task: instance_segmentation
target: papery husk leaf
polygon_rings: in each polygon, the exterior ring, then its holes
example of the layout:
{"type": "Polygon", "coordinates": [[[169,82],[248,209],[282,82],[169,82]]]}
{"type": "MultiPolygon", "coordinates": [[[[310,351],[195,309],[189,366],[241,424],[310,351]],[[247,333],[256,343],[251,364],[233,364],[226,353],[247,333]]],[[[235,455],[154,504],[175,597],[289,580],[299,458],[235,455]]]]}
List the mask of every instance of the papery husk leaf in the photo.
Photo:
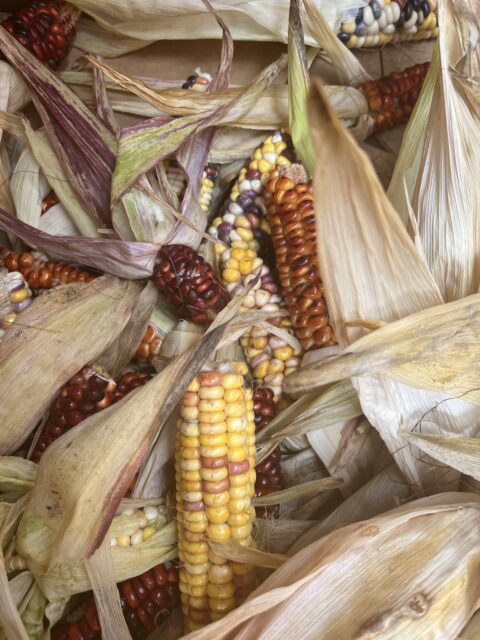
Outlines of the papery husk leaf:
{"type": "Polygon", "coordinates": [[[319,478],[329,477],[329,473],[325,466],[318,457],[315,451],[310,446],[305,449],[295,453],[282,456],[281,465],[282,463],[282,474],[285,488],[293,486],[319,478]]]}
{"type": "Polygon", "coordinates": [[[116,404],[90,417],[55,441],[43,454],[38,470],[37,481],[18,532],[17,547],[35,573],[41,574],[58,564],[77,562],[91,556],[102,541],[120,501],[128,489],[143,459],[194,375],[207,359],[223,334],[225,327],[221,326],[207,334],[195,348],[179,357],[143,386],[132,392],[116,404]],[[111,444],[106,451],[104,444],[107,440],[111,444]],[[36,541],[36,549],[32,554],[32,543],[36,541]]]}
{"type": "Polygon", "coordinates": [[[40,219],[42,212],[42,207],[43,199],[50,189],[45,179],[41,174],[39,165],[28,147],[26,147],[15,166],[10,182],[10,187],[15,205],[16,214],[19,219],[35,227],[39,226],[40,219]]]}
{"type": "Polygon", "coordinates": [[[107,129],[115,136],[118,132],[118,125],[112,108],[108,96],[106,83],[104,75],[98,67],[94,66],[93,69],[93,84],[97,114],[107,129]]]}
{"type": "Polygon", "coordinates": [[[412,203],[428,265],[446,301],[454,300],[478,291],[480,284],[480,243],[478,231],[480,204],[480,187],[477,179],[480,166],[480,112],[477,95],[469,86],[469,79],[463,76],[464,66],[474,66],[478,77],[480,30],[478,8],[472,0],[444,0],[438,6],[440,68],[433,94],[429,116],[426,122],[423,148],[412,203]]]}
{"type": "Polygon", "coordinates": [[[333,29],[318,6],[318,3],[311,0],[303,0],[303,5],[305,9],[305,15],[303,22],[305,31],[310,31],[321,49],[325,51],[329,58],[342,85],[349,85],[362,83],[372,79],[361,63],[350,50],[341,43],[333,29]]]}
{"type": "Polygon", "coordinates": [[[56,256],[69,262],[73,261],[121,278],[136,279],[149,278],[153,273],[156,256],[160,247],[154,244],[85,237],[65,236],[54,236],[43,232],[19,220],[0,209],[0,228],[13,233],[31,247],[56,256]]]}
{"type": "MultiPolygon", "coordinates": [[[[44,637],[44,617],[47,600],[45,596],[37,584],[32,583],[28,592],[25,595],[18,607],[19,612],[27,633],[30,640],[39,640],[44,637]]],[[[17,577],[26,575],[31,578],[31,574],[25,572],[17,577]]],[[[0,638],[3,636],[0,631],[0,638]]],[[[11,585],[13,581],[8,582],[11,585]]]]}
{"type": "Polygon", "coordinates": [[[247,160],[258,145],[262,143],[266,135],[262,132],[234,128],[224,127],[215,130],[212,143],[208,157],[208,161],[215,164],[228,164],[236,160],[247,160]]]}
{"type": "Polygon", "coordinates": [[[149,281],[140,293],[137,299],[134,312],[123,330],[115,340],[96,362],[96,364],[114,376],[120,374],[133,358],[137,349],[141,342],[149,324],[149,320],[155,306],[158,296],[158,291],[152,281],[149,281]]]}
{"type": "Polygon", "coordinates": [[[5,563],[5,558],[3,550],[3,546],[5,538],[11,535],[11,531],[15,526],[23,510],[28,497],[26,496],[16,502],[10,509],[5,519],[2,523],[0,531],[0,619],[2,624],[4,636],[8,640],[30,640],[17,608],[14,596],[10,590],[5,563]]]}
{"type": "Polygon", "coordinates": [[[256,640],[275,637],[308,640],[333,640],[339,638],[384,638],[455,637],[478,606],[480,586],[477,576],[480,549],[478,543],[478,527],[480,523],[480,498],[474,494],[449,493],[416,501],[379,517],[345,527],[308,546],[282,565],[244,603],[221,620],[188,636],[189,640],[215,639],[256,640]],[[338,615],[339,610],[348,611],[348,615],[338,615]],[[365,589],[365,584],[373,584],[375,588],[365,589]]]}
{"type": "Polygon", "coordinates": [[[310,82],[302,24],[299,7],[299,0],[290,0],[288,40],[288,91],[289,127],[294,147],[310,175],[314,172],[315,160],[315,155],[312,141],[308,125],[307,108],[307,98],[310,82]]]}
{"type": "Polygon", "coordinates": [[[457,640],[475,640],[479,637],[480,631],[480,612],[477,612],[471,619],[466,626],[462,631],[461,635],[457,636],[457,640]]]}
{"type": "MultiPolygon", "coordinates": [[[[442,304],[442,298],[434,281],[381,187],[367,158],[335,116],[320,87],[317,83],[313,91],[310,113],[317,153],[317,165],[314,181],[317,222],[317,246],[319,261],[330,316],[340,347],[350,346],[366,331],[359,326],[347,326],[350,321],[371,321],[392,322],[416,312],[442,304]]],[[[415,388],[387,374],[377,374],[371,369],[367,375],[353,378],[353,384],[357,388],[363,412],[369,421],[379,432],[398,465],[410,483],[424,487],[447,487],[458,481],[458,475],[453,472],[447,474],[416,458],[415,452],[405,447],[402,433],[413,428],[423,414],[445,398],[444,393],[415,388]]],[[[480,415],[464,399],[443,405],[436,415],[436,432],[474,434],[480,415]]],[[[287,377],[285,389],[289,392],[302,372],[287,377]]],[[[414,376],[411,365],[409,375],[414,376]]]]}
{"type": "Polygon", "coordinates": [[[31,98],[29,90],[19,74],[15,71],[11,65],[4,61],[0,61],[0,94],[2,97],[0,103],[0,110],[15,113],[21,110],[27,105],[31,98]]]}
{"type": "Polygon", "coordinates": [[[463,473],[473,477],[476,480],[480,480],[480,438],[463,438],[451,436],[438,436],[429,434],[415,433],[406,433],[404,436],[407,441],[429,455],[436,460],[463,473]]]}
{"type": "Polygon", "coordinates": [[[255,521],[255,538],[257,546],[261,549],[272,553],[285,554],[295,541],[302,537],[304,533],[313,527],[317,523],[314,521],[306,521],[287,519],[257,519],[255,521]]]}
{"type": "Polygon", "coordinates": [[[3,455],[14,452],[24,441],[38,423],[56,392],[83,366],[94,361],[109,345],[123,329],[134,310],[137,298],[142,289],[140,284],[127,281],[120,281],[104,275],[88,284],[78,283],[58,287],[37,298],[22,314],[22,321],[8,332],[0,343],[0,364],[3,374],[0,383],[0,420],[3,426],[0,436],[0,450],[3,455]],[[36,377],[41,370],[42,384],[32,389],[32,377],[36,377]],[[15,379],[15,385],[10,384],[15,379]]]}
{"type": "Polygon", "coordinates": [[[0,32],[0,49],[6,57],[20,73],[32,92],[32,99],[45,125],[56,154],[61,160],[70,182],[76,194],[87,210],[91,210],[107,227],[110,222],[110,208],[109,191],[112,173],[115,162],[116,140],[109,131],[82,102],[46,65],[39,61],[8,32],[2,28],[0,32]]]}
{"type": "MultiPolygon", "coordinates": [[[[190,40],[193,33],[197,39],[211,39],[220,37],[217,26],[205,6],[198,0],[170,0],[159,5],[156,0],[148,2],[141,0],[120,3],[116,0],[108,0],[99,7],[95,0],[73,0],[73,4],[94,18],[95,22],[85,20],[80,21],[76,41],[78,47],[112,57],[116,57],[145,46],[157,40],[190,40]],[[105,31],[110,32],[110,37],[105,31]]],[[[276,0],[274,11],[271,5],[260,0],[253,0],[246,5],[244,0],[234,0],[227,3],[215,3],[216,8],[231,29],[234,40],[287,42],[287,31],[289,0],[276,0]]],[[[362,0],[317,0],[316,3],[332,28],[338,27],[341,17],[348,11],[352,12],[363,4],[362,0]]],[[[306,33],[306,44],[316,46],[316,41],[309,29],[306,33]]]]}
{"type": "Polygon", "coordinates": [[[15,502],[33,488],[36,479],[37,466],[34,462],[17,457],[9,456],[0,456],[0,502],[15,502]]]}
{"type": "MultiPolygon", "coordinates": [[[[112,201],[114,202],[132,186],[137,178],[178,148],[194,134],[198,134],[206,128],[217,124],[226,117],[234,118],[247,111],[254,104],[258,97],[273,81],[284,68],[286,61],[285,56],[281,56],[278,61],[272,64],[259,74],[252,84],[245,89],[237,99],[222,105],[211,113],[178,118],[166,123],[164,118],[155,118],[130,128],[122,130],[119,142],[118,155],[112,183],[112,201]]],[[[118,72],[112,73],[112,69],[102,64],[101,69],[110,76],[122,77],[118,72]]],[[[132,81],[126,78],[127,83],[131,87],[132,81]]]]}
{"type": "MultiPolygon", "coordinates": [[[[176,523],[171,521],[149,539],[139,545],[122,548],[117,546],[111,548],[114,574],[116,583],[129,579],[149,570],[160,563],[172,560],[178,556],[176,523]]],[[[85,592],[91,590],[91,583],[84,562],[73,564],[61,564],[49,571],[44,575],[37,575],[36,580],[50,600],[85,592]]],[[[107,537],[111,535],[109,530],[107,537]]]]}
{"type": "Polygon", "coordinates": [[[131,640],[131,636],[123,614],[120,599],[120,593],[115,582],[110,541],[107,535],[102,543],[92,556],[85,563],[86,567],[93,589],[97,611],[102,632],[102,639],[107,640],[131,640]]]}
{"type": "Polygon", "coordinates": [[[254,497],[252,501],[255,506],[267,506],[279,504],[283,504],[288,502],[293,501],[326,491],[335,489],[341,486],[343,482],[342,478],[328,477],[296,485],[289,488],[262,496],[254,497]]]}
{"type": "Polygon", "coordinates": [[[295,539],[288,550],[289,555],[293,555],[305,547],[340,527],[382,514],[408,499],[411,489],[396,466],[392,464],[376,475],[368,482],[343,502],[328,516],[316,524],[311,522],[311,527],[300,536],[295,539]]]}
{"type": "Polygon", "coordinates": [[[259,567],[275,569],[282,565],[288,558],[282,555],[261,551],[252,547],[247,547],[243,546],[238,542],[233,540],[222,542],[208,540],[209,547],[216,553],[231,561],[248,564],[259,567]]]}
{"type": "Polygon", "coordinates": [[[421,92],[404,132],[402,143],[387,192],[389,198],[404,224],[407,225],[409,218],[408,202],[412,200],[421,161],[421,156],[425,138],[426,128],[439,69],[439,54],[437,45],[434,50],[428,72],[423,84],[421,92]],[[408,193],[408,200],[405,194],[405,185],[408,193]]]}
{"type": "Polygon", "coordinates": [[[50,208],[41,216],[38,227],[43,232],[50,235],[69,236],[79,235],[79,231],[66,211],[62,204],[57,204],[50,208]]]}

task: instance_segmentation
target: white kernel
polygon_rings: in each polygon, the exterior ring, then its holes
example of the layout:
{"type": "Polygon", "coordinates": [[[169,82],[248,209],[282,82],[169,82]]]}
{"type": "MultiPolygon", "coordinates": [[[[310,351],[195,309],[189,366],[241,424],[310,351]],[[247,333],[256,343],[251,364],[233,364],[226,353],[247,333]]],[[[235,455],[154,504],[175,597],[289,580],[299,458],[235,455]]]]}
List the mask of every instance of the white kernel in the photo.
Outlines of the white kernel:
{"type": "Polygon", "coordinates": [[[232,224],[234,223],[236,218],[235,214],[227,212],[223,217],[223,219],[222,220],[227,223],[232,224]]]}
{"type": "Polygon", "coordinates": [[[135,512],[135,509],[131,508],[127,509],[122,512],[122,515],[129,516],[133,516],[135,512]]]}
{"type": "Polygon", "coordinates": [[[263,158],[268,162],[273,165],[275,165],[277,160],[277,156],[275,153],[271,153],[270,152],[263,154],[263,158]]]}
{"type": "Polygon", "coordinates": [[[150,522],[154,520],[158,517],[159,512],[157,508],[153,506],[146,506],[144,510],[144,515],[148,522],[150,522]]]}
{"type": "Polygon", "coordinates": [[[131,545],[136,545],[140,544],[143,540],[143,532],[140,528],[132,534],[131,539],[131,545]]]}
{"type": "Polygon", "coordinates": [[[252,189],[251,181],[249,180],[244,180],[240,183],[239,188],[240,192],[247,191],[252,189]]]}
{"type": "MultiPolygon", "coordinates": [[[[239,215],[243,213],[243,209],[235,202],[231,202],[229,206],[228,210],[230,214],[233,214],[233,216],[239,215]]],[[[233,218],[232,222],[236,219],[234,218],[233,218]]],[[[224,220],[226,221],[225,217],[224,215],[224,220]]]]}

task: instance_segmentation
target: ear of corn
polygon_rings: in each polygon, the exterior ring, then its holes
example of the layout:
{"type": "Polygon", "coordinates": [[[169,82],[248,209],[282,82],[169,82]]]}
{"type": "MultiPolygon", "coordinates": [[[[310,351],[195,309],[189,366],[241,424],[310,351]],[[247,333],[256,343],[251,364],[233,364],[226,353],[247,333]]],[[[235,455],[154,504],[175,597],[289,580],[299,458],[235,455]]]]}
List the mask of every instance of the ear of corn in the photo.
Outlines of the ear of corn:
{"type": "Polygon", "coordinates": [[[18,313],[20,313],[30,305],[32,301],[32,293],[22,274],[17,271],[8,272],[5,270],[0,270],[0,340],[13,323],[17,317],[18,313]]]}
{"type": "Polygon", "coordinates": [[[176,468],[178,544],[181,567],[179,575],[182,607],[184,613],[185,631],[192,631],[224,616],[244,598],[254,583],[254,568],[229,561],[209,549],[208,540],[223,541],[234,540],[245,546],[253,546],[252,525],[255,515],[251,502],[255,489],[255,430],[252,391],[245,383],[246,365],[242,363],[232,363],[201,372],[192,382],[183,398],[177,427],[176,468]]]}
{"type": "MultiPolygon", "coordinates": [[[[217,245],[217,253],[223,282],[232,294],[241,293],[259,275],[258,281],[244,299],[244,309],[260,309],[274,313],[285,309],[272,269],[274,263],[273,252],[267,249],[271,246],[269,226],[265,216],[265,202],[261,194],[275,166],[289,166],[294,158],[289,137],[281,130],[266,138],[262,145],[256,149],[247,167],[242,169],[233,187],[223,215],[214,219],[208,231],[227,246],[217,245]]],[[[283,377],[299,366],[298,352],[279,337],[270,334],[265,330],[255,327],[240,339],[257,385],[271,387],[277,400],[281,396],[283,377]]],[[[289,318],[279,317],[276,322],[278,326],[288,329],[292,326],[289,318]]]]}
{"type": "Polygon", "coordinates": [[[339,39],[350,48],[357,48],[381,46],[389,42],[402,42],[412,40],[422,40],[438,36],[438,31],[436,11],[437,5],[436,0],[368,0],[366,6],[345,15],[342,20],[338,34],[339,39]]]}
{"type": "Polygon", "coordinates": [[[302,165],[295,164],[287,168],[276,171],[266,186],[267,202],[267,215],[272,231],[272,238],[276,256],[279,277],[296,334],[305,351],[335,344],[334,332],[330,325],[327,307],[323,292],[323,284],[319,276],[316,240],[316,226],[313,199],[312,185],[302,165]]]}
{"type": "Polygon", "coordinates": [[[75,34],[75,24],[81,12],[67,3],[54,1],[49,2],[41,1],[34,1],[6,19],[0,24],[39,60],[53,69],[58,67],[67,54],[75,34]]]}
{"type": "MultiPolygon", "coordinates": [[[[152,569],[134,578],[118,583],[122,610],[133,640],[144,640],[171,612],[177,605],[179,597],[178,586],[178,572],[171,563],[157,565],[152,569]]],[[[71,621],[58,623],[53,628],[51,634],[51,640],[101,640],[102,632],[93,595],[89,594],[81,612],[71,616],[71,621]]]]}

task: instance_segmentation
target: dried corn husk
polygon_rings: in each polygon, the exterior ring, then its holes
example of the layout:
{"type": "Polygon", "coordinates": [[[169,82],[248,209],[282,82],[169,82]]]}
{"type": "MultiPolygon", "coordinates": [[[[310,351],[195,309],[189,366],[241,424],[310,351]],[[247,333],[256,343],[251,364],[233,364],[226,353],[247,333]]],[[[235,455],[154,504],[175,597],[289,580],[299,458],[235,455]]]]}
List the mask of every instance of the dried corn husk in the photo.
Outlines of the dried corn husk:
{"type": "Polygon", "coordinates": [[[42,212],[42,205],[43,199],[50,190],[49,186],[43,175],[41,174],[40,167],[30,150],[26,146],[14,168],[10,181],[10,187],[15,205],[15,209],[17,217],[22,220],[38,228],[42,212]]]}
{"type": "Polygon", "coordinates": [[[36,476],[37,466],[34,462],[17,457],[0,456],[0,502],[15,502],[33,488],[36,476]]]}
{"type": "Polygon", "coordinates": [[[0,365],[2,369],[2,378],[0,382],[0,417],[3,427],[0,437],[0,450],[3,455],[14,452],[24,441],[38,423],[56,392],[83,366],[94,361],[111,343],[124,328],[134,312],[137,299],[143,288],[142,284],[129,281],[121,281],[105,275],[88,284],[77,283],[56,288],[35,299],[29,308],[22,312],[22,321],[10,329],[0,343],[0,365]],[[41,370],[41,384],[32,385],[32,374],[34,381],[41,370]]]}
{"type": "MultiPolygon", "coordinates": [[[[95,0],[73,0],[73,4],[94,18],[95,22],[83,19],[78,25],[76,43],[81,48],[110,57],[115,57],[140,48],[158,40],[171,39],[179,40],[195,38],[221,38],[221,33],[206,6],[199,0],[170,0],[166,2],[155,0],[145,0],[124,1],[110,0],[103,2],[101,8],[95,0]]],[[[258,0],[250,0],[247,4],[242,0],[228,0],[228,2],[215,3],[215,7],[230,29],[234,40],[247,40],[287,42],[287,32],[289,0],[275,0],[275,4],[258,0]]],[[[344,12],[363,6],[363,0],[316,0],[316,4],[332,28],[337,27],[339,19],[344,12]]],[[[310,29],[306,29],[306,41],[307,45],[316,45],[316,40],[310,29]]]]}
{"type": "Polygon", "coordinates": [[[334,640],[338,638],[370,638],[376,636],[383,639],[406,638],[454,638],[461,630],[479,604],[480,588],[477,576],[480,549],[478,535],[480,520],[480,498],[474,494],[447,493],[416,501],[376,518],[342,528],[307,547],[288,560],[257,589],[245,603],[221,620],[202,630],[189,634],[188,640],[215,639],[258,640],[280,636],[287,639],[334,640]],[[348,615],[338,615],[338,611],[348,611],[348,615]]]}
{"type": "MultiPolygon", "coordinates": [[[[320,269],[324,283],[329,310],[340,346],[353,345],[367,329],[361,328],[372,323],[393,321],[423,309],[427,315],[439,316],[443,308],[428,309],[442,304],[442,298],[433,279],[384,193],[365,155],[341,126],[318,85],[313,93],[311,115],[317,152],[317,167],[314,181],[318,229],[317,243],[320,269]]],[[[397,379],[398,370],[393,375],[376,373],[379,369],[372,361],[368,374],[354,378],[353,382],[358,391],[363,412],[369,421],[379,432],[407,480],[414,485],[438,489],[459,478],[417,459],[415,451],[405,446],[402,433],[413,429],[424,413],[447,397],[445,393],[426,391],[425,387],[439,389],[448,376],[446,371],[454,357],[452,352],[448,357],[443,381],[436,385],[436,373],[432,379],[432,368],[427,375],[428,355],[418,377],[412,364],[402,368],[402,382],[397,379]]],[[[435,416],[435,433],[475,433],[480,415],[463,398],[441,405],[435,416]]],[[[287,378],[286,387],[290,392],[303,375],[301,371],[287,378]]],[[[403,346],[397,353],[397,358],[410,359],[403,346]]],[[[372,333],[366,340],[374,339],[389,327],[385,327],[372,333]]],[[[332,359],[327,357],[317,369],[323,372],[329,368],[324,364],[332,359]]],[[[459,335],[456,349],[467,350],[459,335]]],[[[459,375],[468,384],[468,373],[465,368],[459,375]]],[[[351,369],[338,378],[356,374],[351,369]]],[[[325,383],[324,379],[315,381],[316,386],[325,383]]],[[[460,311],[451,309],[454,316],[460,311]]]]}

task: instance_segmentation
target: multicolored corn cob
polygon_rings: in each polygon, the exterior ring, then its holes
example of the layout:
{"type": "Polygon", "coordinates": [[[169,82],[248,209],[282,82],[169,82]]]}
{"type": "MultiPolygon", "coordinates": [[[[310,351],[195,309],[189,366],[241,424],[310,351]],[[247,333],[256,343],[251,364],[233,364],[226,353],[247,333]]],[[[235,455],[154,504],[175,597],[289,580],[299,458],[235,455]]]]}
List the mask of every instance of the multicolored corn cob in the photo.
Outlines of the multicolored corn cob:
{"type": "MultiPolygon", "coordinates": [[[[256,465],[255,497],[260,497],[283,489],[283,481],[281,469],[281,453],[279,448],[277,448],[261,462],[256,465]]],[[[255,389],[253,396],[256,432],[260,431],[272,420],[275,415],[275,405],[272,390],[264,387],[255,389]]],[[[278,505],[270,507],[256,507],[256,517],[278,517],[279,513],[278,505]]]]}
{"type": "Polygon", "coordinates": [[[323,285],[319,275],[316,242],[316,229],[312,183],[302,165],[294,164],[275,171],[266,186],[267,208],[267,217],[271,227],[279,277],[295,332],[305,351],[336,344],[333,330],[330,325],[323,285]]]}
{"type": "Polygon", "coordinates": [[[389,42],[400,42],[433,38],[438,37],[438,31],[436,11],[437,5],[436,0],[369,0],[365,7],[347,12],[341,22],[338,38],[350,48],[357,48],[381,46],[389,42]]]}
{"type": "Polygon", "coordinates": [[[207,540],[218,541],[234,540],[245,546],[254,546],[252,528],[255,512],[251,502],[255,491],[255,428],[252,393],[246,378],[248,367],[243,363],[231,363],[201,372],[192,382],[182,400],[177,428],[176,467],[178,546],[181,565],[179,576],[182,606],[186,632],[192,631],[224,616],[242,601],[255,583],[255,569],[249,566],[229,561],[209,548],[207,540]]]}
{"type": "Polygon", "coordinates": [[[209,324],[215,317],[230,301],[230,296],[219,280],[213,268],[194,250],[184,245],[166,245],[158,252],[153,278],[154,283],[167,300],[174,305],[179,316],[196,324],[209,324]]]}
{"type": "MultiPolygon", "coordinates": [[[[216,178],[218,174],[218,170],[214,165],[208,164],[205,169],[202,175],[202,181],[200,193],[200,206],[206,214],[209,210],[216,178]]],[[[168,163],[167,174],[167,178],[177,196],[181,199],[185,190],[187,182],[184,172],[181,170],[176,161],[170,160],[168,163]]]]}
{"type": "Polygon", "coordinates": [[[152,374],[140,372],[128,372],[115,381],[104,372],[98,371],[90,367],[85,367],[65,384],[54,402],[47,420],[38,439],[30,458],[38,463],[45,450],[58,438],[67,431],[79,424],[88,417],[119,401],[135,388],[144,384],[151,379],[152,374]]]}
{"type": "Polygon", "coordinates": [[[387,131],[401,124],[406,124],[418,98],[429,67],[429,62],[417,64],[407,68],[400,72],[395,72],[378,80],[365,82],[356,88],[364,94],[368,102],[369,108],[374,121],[374,132],[380,132],[387,131]]]}
{"type": "Polygon", "coordinates": [[[32,303],[32,293],[22,274],[17,271],[9,272],[3,268],[0,272],[0,341],[16,319],[18,314],[27,308],[32,303]]]}
{"type": "MultiPolygon", "coordinates": [[[[179,600],[178,581],[178,572],[171,563],[159,564],[152,569],[134,578],[121,582],[118,586],[120,594],[122,610],[133,640],[144,640],[171,612],[177,605],[179,600]]],[[[71,621],[56,623],[51,632],[51,640],[101,640],[102,632],[93,594],[90,594],[82,609],[83,613],[74,617],[71,621]]]]}
{"type": "Polygon", "coordinates": [[[49,1],[34,1],[5,20],[0,24],[22,45],[26,48],[39,60],[53,69],[57,68],[66,56],[75,34],[75,25],[81,11],[65,2],[49,1]]]}
{"type": "Polygon", "coordinates": [[[34,291],[38,289],[49,289],[62,284],[69,284],[73,282],[89,282],[96,277],[92,272],[78,268],[63,262],[52,261],[44,254],[38,251],[26,252],[18,254],[4,250],[3,255],[0,255],[0,265],[3,264],[10,271],[19,271],[34,291]]]}
{"type": "MultiPolygon", "coordinates": [[[[247,167],[242,169],[233,187],[222,215],[214,219],[208,231],[224,243],[216,245],[217,257],[223,282],[231,294],[240,294],[258,277],[258,281],[244,298],[243,309],[259,309],[274,313],[286,309],[272,270],[274,259],[271,247],[270,230],[265,214],[266,210],[263,191],[275,167],[289,167],[294,158],[289,136],[280,130],[269,137],[256,149],[247,167]]],[[[283,378],[299,366],[299,353],[282,339],[261,328],[255,327],[240,339],[248,362],[252,369],[256,385],[269,387],[273,390],[276,401],[281,395],[283,378]]],[[[275,323],[286,330],[291,329],[290,318],[279,316],[275,323]]]]}

